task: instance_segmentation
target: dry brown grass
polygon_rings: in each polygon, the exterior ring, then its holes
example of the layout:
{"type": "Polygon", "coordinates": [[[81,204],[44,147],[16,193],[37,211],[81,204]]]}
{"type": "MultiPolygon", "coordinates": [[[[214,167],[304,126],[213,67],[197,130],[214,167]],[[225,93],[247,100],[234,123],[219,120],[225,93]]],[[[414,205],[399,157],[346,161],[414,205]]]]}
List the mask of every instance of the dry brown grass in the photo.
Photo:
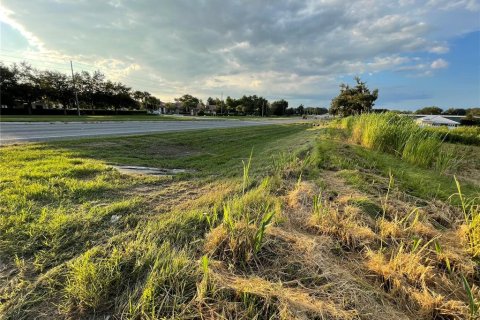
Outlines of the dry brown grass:
{"type": "Polygon", "coordinates": [[[374,232],[357,217],[362,214],[358,208],[352,206],[336,207],[324,202],[321,212],[314,212],[311,217],[309,224],[313,229],[322,234],[330,235],[340,242],[344,247],[351,249],[360,249],[376,240],[376,236],[374,232]]]}

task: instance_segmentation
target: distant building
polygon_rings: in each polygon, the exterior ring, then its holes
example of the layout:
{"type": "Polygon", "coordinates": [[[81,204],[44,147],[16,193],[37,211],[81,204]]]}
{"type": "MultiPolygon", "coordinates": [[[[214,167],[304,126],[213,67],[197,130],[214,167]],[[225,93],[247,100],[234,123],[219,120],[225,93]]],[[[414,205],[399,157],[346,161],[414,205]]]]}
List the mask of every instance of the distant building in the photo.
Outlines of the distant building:
{"type": "Polygon", "coordinates": [[[417,123],[422,126],[445,126],[449,128],[454,128],[460,125],[460,122],[455,121],[444,117],[439,115],[428,115],[423,117],[416,119],[416,123],[417,123]]]}
{"type": "Polygon", "coordinates": [[[42,100],[38,100],[31,103],[31,108],[34,109],[40,110],[47,109],[48,107],[48,103],[46,101],[42,100]]]}
{"type": "Polygon", "coordinates": [[[212,115],[216,115],[217,106],[216,105],[212,105],[208,104],[205,107],[205,114],[212,115]]]}
{"type": "Polygon", "coordinates": [[[161,102],[160,101],[159,107],[158,105],[157,109],[149,109],[147,110],[147,114],[158,115],[165,114],[167,113],[167,109],[165,103],[161,102]]]}

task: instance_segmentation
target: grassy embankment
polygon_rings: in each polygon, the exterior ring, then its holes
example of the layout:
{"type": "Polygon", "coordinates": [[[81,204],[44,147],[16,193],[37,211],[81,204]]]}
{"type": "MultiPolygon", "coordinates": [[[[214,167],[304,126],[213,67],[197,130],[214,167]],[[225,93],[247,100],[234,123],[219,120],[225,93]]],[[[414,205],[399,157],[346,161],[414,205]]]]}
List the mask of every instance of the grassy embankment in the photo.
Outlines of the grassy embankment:
{"type": "Polygon", "coordinates": [[[446,154],[456,165],[450,169],[437,165],[444,151],[456,146],[439,144],[439,154],[429,160],[413,161],[418,155],[412,149],[404,160],[399,153],[356,145],[348,128],[309,128],[305,124],[162,134],[137,137],[92,139],[1,148],[0,188],[0,316],[8,319],[51,318],[103,318],[107,316],[131,319],[191,318],[264,319],[321,318],[354,319],[473,317],[478,300],[480,242],[478,205],[480,160],[471,156],[478,152],[478,146],[461,147],[464,158],[456,159],[449,150],[446,154]],[[108,163],[191,169],[196,171],[176,177],[152,177],[123,175],[108,167],[108,163]],[[463,203],[458,195],[452,173],[457,173],[462,189],[463,203]]]}

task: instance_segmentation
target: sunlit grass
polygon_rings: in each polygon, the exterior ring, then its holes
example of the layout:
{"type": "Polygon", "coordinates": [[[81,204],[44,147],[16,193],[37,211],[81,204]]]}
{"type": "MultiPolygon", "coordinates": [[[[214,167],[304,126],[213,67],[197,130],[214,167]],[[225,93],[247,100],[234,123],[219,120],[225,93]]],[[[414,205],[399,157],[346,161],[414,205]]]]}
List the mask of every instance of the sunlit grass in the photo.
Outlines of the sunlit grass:
{"type": "MultiPolygon", "coordinates": [[[[301,319],[352,319],[367,317],[374,319],[415,318],[467,318],[478,305],[477,257],[475,249],[476,211],[471,212],[478,187],[459,178],[462,189],[457,190],[453,176],[439,174],[431,167],[411,163],[399,155],[351,144],[331,128],[328,136],[323,129],[305,130],[307,126],[272,126],[266,127],[152,135],[138,137],[94,139],[8,147],[3,147],[0,177],[0,282],[0,318],[17,320],[46,317],[56,319],[83,319],[112,317],[122,319],[301,319]],[[192,173],[171,177],[151,177],[122,175],[110,167],[109,163],[192,169],[192,173]]],[[[376,141],[373,135],[367,141],[376,141]]]]}
{"type": "Polygon", "coordinates": [[[448,163],[456,156],[452,153],[445,153],[442,149],[444,135],[438,132],[424,129],[420,127],[411,119],[407,117],[403,117],[393,113],[384,113],[382,114],[365,114],[345,118],[338,121],[338,125],[348,132],[352,141],[370,149],[376,150],[393,154],[401,158],[410,163],[418,165],[422,167],[430,167],[435,166],[441,170],[445,170],[448,163]]]}

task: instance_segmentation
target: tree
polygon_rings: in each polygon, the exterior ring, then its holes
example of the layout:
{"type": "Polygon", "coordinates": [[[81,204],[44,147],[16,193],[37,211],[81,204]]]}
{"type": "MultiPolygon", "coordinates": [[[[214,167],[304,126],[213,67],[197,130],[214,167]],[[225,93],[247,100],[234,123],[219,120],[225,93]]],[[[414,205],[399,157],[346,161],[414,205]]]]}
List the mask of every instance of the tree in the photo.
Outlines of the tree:
{"type": "Polygon", "coordinates": [[[44,99],[48,100],[54,104],[58,106],[60,104],[63,109],[66,116],[67,109],[72,103],[74,94],[72,84],[67,75],[60,72],[52,71],[45,71],[39,74],[39,82],[44,99]]]}
{"type": "Polygon", "coordinates": [[[297,107],[296,112],[297,113],[301,115],[303,115],[305,111],[304,106],[305,105],[301,104],[297,107]]]}
{"type": "Polygon", "coordinates": [[[200,101],[199,99],[191,95],[187,94],[186,94],[181,97],[174,100],[180,102],[181,102],[183,107],[185,110],[185,112],[190,113],[190,111],[195,109],[199,103],[200,101]]]}
{"type": "Polygon", "coordinates": [[[210,105],[216,105],[215,101],[216,103],[215,99],[214,99],[211,97],[210,96],[207,100],[207,104],[210,105]]]}
{"type": "Polygon", "coordinates": [[[142,104],[144,102],[145,94],[146,92],[141,91],[137,90],[133,92],[133,98],[140,104],[142,104]]]}
{"type": "Polygon", "coordinates": [[[286,110],[288,107],[288,102],[283,99],[282,100],[276,101],[275,100],[272,104],[271,102],[270,109],[272,114],[279,116],[285,115],[286,111],[286,110]]]}
{"type": "Polygon", "coordinates": [[[18,100],[22,102],[26,107],[29,114],[32,114],[32,103],[40,99],[43,95],[39,83],[39,79],[37,75],[38,71],[26,63],[24,62],[20,64],[18,71],[19,77],[17,88],[17,92],[18,100]]]}
{"type": "Polygon", "coordinates": [[[243,107],[239,108],[241,105],[241,100],[232,98],[229,96],[228,95],[225,101],[225,105],[227,112],[243,113],[243,107]]]}
{"type": "Polygon", "coordinates": [[[331,101],[330,114],[344,116],[359,114],[371,111],[378,96],[378,89],[371,90],[367,87],[365,82],[362,82],[359,77],[355,77],[356,84],[353,88],[346,84],[340,84],[340,94],[331,101]]]}
{"type": "Polygon", "coordinates": [[[145,99],[143,103],[143,108],[147,110],[158,110],[161,106],[161,100],[155,97],[156,96],[148,95],[145,99]]]}
{"type": "Polygon", "coordinates": [[[17,97],[16,89],[18,85],[18,71],[15,67],[11,68],[7,67],[0,63],[0,94],[1,92],[0,99],[0,104],[2,105],[13,106],[17,97]]]}
{"type": "Polygon", "coordinates": [[[414,113],[419,114],[434,115],[438,115],[442,114],[443,110],[441,108],[434,106],[429,106],[431,107],[427,107],[419,109],[414,113]]]}
{"type": "Polygon", "coordinates": [[[465,115],[467,114],[467,110],[460,108],[449,108],[442,113],[445,115],[465,115]]]}

